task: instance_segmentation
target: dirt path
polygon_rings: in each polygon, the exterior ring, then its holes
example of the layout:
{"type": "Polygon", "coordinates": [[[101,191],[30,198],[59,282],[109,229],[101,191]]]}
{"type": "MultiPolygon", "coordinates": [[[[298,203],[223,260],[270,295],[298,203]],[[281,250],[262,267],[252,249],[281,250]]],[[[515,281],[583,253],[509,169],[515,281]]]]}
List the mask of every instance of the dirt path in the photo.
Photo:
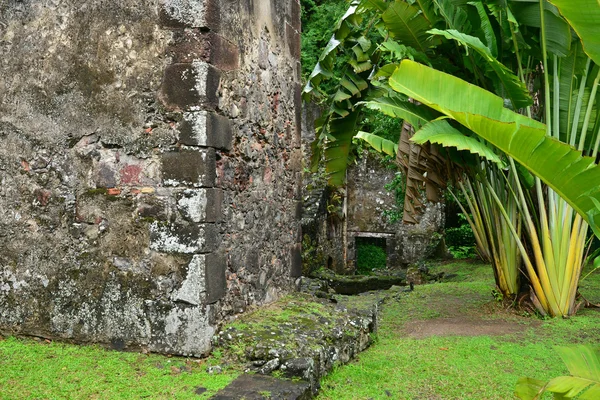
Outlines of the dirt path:
{"type": "Polygon", "coordinates": [[[530,327],[540,325],[539,321],[529,318],[522,317],[510,312],[502,312],[500,304],[491,299],[491,295],[483,295],[474,291],[465,291],[456,294],[443,292],[430,295],[421,295],[424,304],[431,315],[436,315],[435,318],[407,320],[402,329],[406,335],[415,338],[425,338],[431,336],[475,336],[486,335],[493,336],[523,333],[530,327]]]}

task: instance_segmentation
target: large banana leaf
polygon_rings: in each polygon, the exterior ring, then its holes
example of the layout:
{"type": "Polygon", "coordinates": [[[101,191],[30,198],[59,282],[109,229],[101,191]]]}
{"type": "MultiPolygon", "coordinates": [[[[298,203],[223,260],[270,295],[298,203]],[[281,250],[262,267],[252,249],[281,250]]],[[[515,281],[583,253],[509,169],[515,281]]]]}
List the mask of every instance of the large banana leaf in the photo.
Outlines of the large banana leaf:
{"type": "MultiPolygon", "coordinates": [[[[572,145],[577,145],[577,132],[580,128],[579,124],[580,116],[585,113],[585,107],[582,108],[578,98],[581,93],[581,101],[585,93],[584,89],[580,90],[581,81],[585,71],[587,58],[579,42],[575,42],[571,47],[571,51],[568,57],[560,59],[559,86],[559,128],[561,140],[572,145]],[[574,125],[574,120],[577,121],[574,125]],[[575,129],[573,131],[573,124],[575,129]]],[[[585,119],[581,117],[581,122],[585,119]]]]}
{"type": "Polygon", "coordinates": [[[558,8],[560,12],[578,34],[583,43],[584,49],[587,54],[595,63],[600,65],[600,2],[597,0],[548,0],[558,8]]]}
{"type": "Polygon", "coordinates": [[[385,11],[389,5],[383,0],[362,0],[360,4],[360,7],[365,9],[366,10],[377,10],[381,12],[385,11]]]}
{"type": "Polygon", "coordinates": [[[411,141],[418,144],[423,144],[427,142],[440,144],[446,147],[454,147],[460,150],[465,150],[470,152],[476,154],[497,164],[503,168],[505,165],[497,154],[489,147],[474,137],[467,136],[463,134],[443,119],[438,119],[427,124],[412,136],[411,141]]]}
{"type": "Polygon", "coordinates": [[[522,81],[510,70],[496,59],[492,54],[489,48],[483,44],[479,38],[461,33],[455,30],[445,30],[433,29],[427,32],[437,35],[442,35],[448,39],[454,40],[466,47],[474,50],[483,57],[488,66],[497,76],[503,88],[506,95],[512,103],[515,109],[523,108],[532,105],[533,101],[529,95],[528,89],[522,81]]]}
{"type": "Polygon", "coordinates": [[[381,153],[384,153],[395,157],[398,150],[398,144],[374,134],[362,131],[359,131],[354,137],[364,141],[369,144],[372,148],[381,153]]]}
{"type": "Polygon", "coordinates": [[[413,126],[417,128],[432,120],[432,111],[426,108],[409,102],[398,97],[391,98],[389,97],[379,97],[368,101],[356,103],[359,105],[363,105],[370,109],[379,111],[388,116],[405,120],[413,126]]]}
{"type": "Polygon", "coordinates": [[[479,87],[470,84],[460,79],[409,60],[404,60],[390,79],[390,85],[394,90],[403,93],[428,106],[454,119],[511,156],[544,181],[580,213],[600,238],[600,168],[593,158],[583,156],[573,147],[546,136],[546,125],[503,107],[503,99],[479,87]]]}
{"type": "MultiPolygon", "coordinates": [[[[561,16],[558,9],[544,0],[544,22],[547,50],[551,53],[561,57],[568,55],[570,49],[571,39],[570,28],[567,22],[561,16]]],[[[519,24],[532,27],[541,28],[541,15],[539,1],[527,2],[523,2],[519,0],[512,0],[511,8],[519,24]]]]}
{"type": "Polygon", "coordinates": [[[395,38],[402,43],[413,47],[421,52],[426,53],[431,44],[430,35],[426,32],[431,26],[429,22],[417,7],[412,6],[405,2],[393,2],[381,16],[391,36],[395,38]]]}
{"type": "Polygon", "coordinates": [[[440,14],[443,18],[449,28],[459,30],[463,32],[470,32],[472,28],[468,13],[466,12],[464,8],[450,0],[434,0],[440,14]]]}
{"type": "Polygon", "coordinates": [[[515,394],[522,400],[539,399],[545,391],[555,393],[555,398],[570,399],[576,396],[580,399],[585,400],[594,400],[600,398],[600,349],[589,346],[580,345],[571,347],[556,347],[555,349],[559,354],[569,370],[571,376],[562,376],[552,379],[546,383],[545,382],[529,378],[520,378],[517,384],[515,394]]]}
{"type": "Polygon", "coordinates": [[[354,111],[344,118],[331,119],[329,123],[329,139],[325,146],[325,161],[329,184],[335,187],[339,187],[344,184],[349,155],[352,139],[356,131],[356,123],[359,115],[359,111],[354,111]]]}

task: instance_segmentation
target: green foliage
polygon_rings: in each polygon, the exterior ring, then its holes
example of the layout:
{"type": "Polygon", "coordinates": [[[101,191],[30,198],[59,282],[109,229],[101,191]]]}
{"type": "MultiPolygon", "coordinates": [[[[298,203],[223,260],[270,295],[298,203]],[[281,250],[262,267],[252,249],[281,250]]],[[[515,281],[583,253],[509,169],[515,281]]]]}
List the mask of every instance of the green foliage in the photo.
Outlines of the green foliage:
{"type": "Polygon", "coordinates": [[[302,272],[304,276],[309,276],[316,270],[323,267],[325,264],[325,258],[323,252],[319,248],[318,243],[314,242],[309,235],[305,234],[302,241],[302,272]]]}
{"type": "Polygon", "coordinates": [[[448,250],[452,255],[455,259],[459,259],[476,258],[477,256],[476,247],[473,245],[469,246],[448,246],[448,250]]]}
{"type": "Polygon", "coordinates": [[[594,400],[600,398],[600,347],[594,346],[577,345],[579,346],[558,346],[554,348],[559,354],[569,370],[571,376],[560,376],[552,379],[547,382],[531,378],[520,378],[517,384],[515,394],[521,399],[526,400],[530,400],[540,399],[545,392],[550,392],[555,394],[554,398],[567,399],[571,399],[576,397],[583,400],[594,400]]]}
{"type": "Polygon", "coordinates": [[[303,76],[306,80],[317,63],[320,55],[332,36],[335,26],[334,22],[341,17],[348,6],[347,2],[343,0],[301,0],[302,14],[302,32],[301,41],[302,51],[301,55],[302,71],[303,76]]]}
{"type": "Polygon", "coordinates": [[[363,242],[357,240],[356,251],[356,269],[359,274],[370,274],[373,270],[385,268],[387,257],[385,249],[377,245],[363,242]]]}
{"type": "Polygon", "coordinates": [[[459,216],[459,220],[461,221],[461,225],[457,227],[449,228],[446,229],[446,244],[449,246],[473,246],[475,243],[475,238],[472,230],[466,219],[466,218],[462,212],[459,216]]]}
{"type": "Polygon", "coordinates": [[[364,117],[360,129],[368,132],[395,143],[398,143],[402,127],[402,119],[388,116],[370,109],[363,110],[364,117]]]}
{"type": "Polygon", "coordinates": [[[438,119],[428,123],[419,130],[411,139],[412,143],[423,144],[427,142],[436,143],[442,143],[448,147],[454,147],[459,150],[465,150],[478,155],[503,167],[506,165],[496,153],[493,149],[482,142],[475,136],[467,136],[454,127],[446,119],[438,119]]]}

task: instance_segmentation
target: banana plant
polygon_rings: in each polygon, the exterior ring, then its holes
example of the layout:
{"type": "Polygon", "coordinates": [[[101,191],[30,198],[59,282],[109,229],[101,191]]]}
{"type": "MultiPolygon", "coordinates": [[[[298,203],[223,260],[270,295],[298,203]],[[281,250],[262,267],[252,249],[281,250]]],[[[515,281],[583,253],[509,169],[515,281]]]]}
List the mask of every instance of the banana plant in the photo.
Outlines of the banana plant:
{"type": "Polygon", "coordinates": [[[323,156],[330,184],[337,187],[344,183],[349,151],[353,136],[348,130],[356,133],[359,129],[356,116],[365,107],[379,110],[387,115],[403,119],[407,122],[402,129],[397,160],[407,178],[404,223],[415,223],[423,206],[421,187],[425,186],[427,201],[440,202],[440,189],[444,189],[447,178],[443,172],[447,163],[437,153],[436,146],[416,146],[408,140],[414,131],[433,118],[427,110],[392,91],[387,84],[387,79],[401,59],[408,58],[453,69],[462,68],[479,83],[485,86],[496,86],[509,93],[515,107],[524,106],[532,102],[525,86],[505,68],[491,57],[472,55],[465,58],[457,57],[456,44],[440,35],[431,35],[428,30],[449,28],[466,35],[463,39],[479,41],[481,51],[484,46],[478,37],[467,35],[476,31],[483,40],[496,43],[494,31],[481,3],[454,2],[446,0],[394,1],[372,0],[354,0],[336,27],[335,31],[308,80],[303,92],[304,100],[326,97],[327,108],[316,126],[317,138],[313,144],[312,170],[317,169],[318,161],[323,156]],[[326,94],[321,90],[324,80],[338,79],[337,90],[326,94]],[[335,60],[345,56],[348,60],[343,71],[336,70],[335,60]],[[471,10],[480,13],[478,18],[471,10]],[[345,122],[349,117],[353,121],[345,122]]]}
{"type": "Polygon", "coordinates": [[[583,262],[583,252],[588,222],[597,234],[600,221],[600,169],[595,161],[600,143],[600,120],[598,116],[596,98],[600,74],[588,59],[580,75],[559,74],[571,67],[575,72],[577,60],[572,58],[559,59],[556,54],[552,55],[552,68],[548,64],[548,48],[546,44],[545,24],[546,2],[540,2],[541,59],[545,77],[545,124],[505,108],[503,99],[483,89],[452,76],[408,60],[403,61],[388,82],[392,88],[440,112],[466,127],[508,154],[548,184],[552,188],[545,192],[539,180],[535,183],[539,220],[538,227],[528,209],[524,191],[519,186],[517,195],[524,215],[525,226],[534,254],[530,256],[524,246],[520,246],[533,291],[533,299],[540,310],[553,316],[575,313],[575,296],[583,262]],[[571,145],[560,142],[562,126],[568,126],[567,137],[571,145]],[[575,86],[574,81],[580,82],[580,86],[563,94],[561,102],[561,89],[575,86]],[[587,86],[587,78],[590,74],[595,77],[591,87],[587,86]],[[570,116],[565,124],[560,121],[561,114],[570,116]],[[573,216],[573,211],[564,201],[568,202],[580,215],[573,216]],[[566,102],[571,108],[560,110],[566,102]],[[584,157],[585,152],[592,157],[584,157]]]}
{"type": "MultiPolygon", "coordinates": [[[[440,127],[436,123],[427,125],[440,114],[429,108],[396,93],[389,87],[388,80],[400,60],[408,58],[454,71],[461,70],[461,75],[484,87],[494,88],[503,95],[513,108],[525,107],[533,103],[526,86],[518,76],[494,58],[502,51],[503,35],[497,40],[492,19],[505,23],[507,15],[480,2],[454,4],[450,1],[354,1],[325,50],[304,91],[305,96],[313,98],[318,95],[321,82],[334,76],[333,60],[339,52],[349,57],[350,78],[340,80],[339,89],[329,95],[329,109],[317,126],[318,142],[325,150],[325,161],[331,184],[340,185],[344,179],[348,151],[352,137],[348,130],[357,129],[355,112],[367,107],[404,121],[397,150],[397,162],[406,177],[406,193],[403,218],[404,223],[416,223],[420,212],[424,207],[424,191],[428,201],[440,201],[440,191],[449,180],[449,171],[460,169],[435,145],[417,143],[410,140],[415,131],[425,126],[440,127]],[[370,15],[368,26],[377,28],[379,39],[376,45],[372,35],[356,33],[363,27],[359,23],[366,14],[370,15]],[[458,45],[469,46],[473,51],[463,58],[460,54],[458,45]],[[358,87],[352,74],[358,75],[368,86],[358,87]],[[352,122],[340,127],[349,117],[352,122]]],[[[493,232],[493,223],[504,223],[495,200],[489,196],[483,197],[487,189],[478,184],[471,205],[481,207],[477,226],[481,228],[478,241],[479,253],[493,264],[498,286],[505,295],[515,295],[518,288],[518,259],[513,240],[507,227],[500,236],[493,232]]],[[[378,150],[391,150],[392,146],[364,132],[357,135],[378,150]]],[[[502,185],[498,195],[503,198],[508,191],[503,177],[499,183],[492,182],[491,186],[502,185]]],[[[475,140],[463,144],[464,148],[486,148],[485,144],[475,140]]],[[[499,178],[501,174],[483,174],[482,176],[499,178]]],[[[510,208],[512,214],[519,212],[514,208],[510,208]]]]}

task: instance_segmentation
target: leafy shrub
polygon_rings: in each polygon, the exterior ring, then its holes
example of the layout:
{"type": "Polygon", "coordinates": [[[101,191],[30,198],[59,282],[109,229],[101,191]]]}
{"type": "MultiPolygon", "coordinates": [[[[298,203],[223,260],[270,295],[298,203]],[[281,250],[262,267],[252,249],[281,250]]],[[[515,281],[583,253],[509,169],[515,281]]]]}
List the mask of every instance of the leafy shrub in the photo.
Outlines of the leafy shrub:
{"type": "Polygon", "coordinates": [[[348,2],[337,0],[301,0],[302,12],[302,34],[301,41],[302,51],[301,55],[302,73],[305,78],[309,76],[317,62],[320,55],[332,36],[335,24],[344,13],[348,6],[348,2]]]}
{"type": "Polygon", "coordinates": [[[472,258],[473,258],[477,257],[476,248],[475,246],[448,246],[448,250],[452,255],[455,259],[472,258]]]}
{"type": "Polygon", "coordinates": [[[469,224],[464,224],[460,226],[455,228],[446,228],[446,242],[448,246],[473,246],[475,243],[475,238],[471,228],[469,224]]]}
{"type": "Polygon", "coordinates": [[[475,242],[475,237],[471,228],[463,214],[459,214],[459,218],[462,223],[459,227],[446,228],[446,243],[448,247],[448,251],[453,255],[453,257],[458,259],[465,258],[473,258],[477,257],[475,242]]]}
{"type": "Polygon", "coordinates": [[[364,242],[357,240],[356,252],[356,269],[358,274],[369,274],[376,269],[381,269],[386,267],[387,255],[385,249],[375,244],[364,242]]]}

